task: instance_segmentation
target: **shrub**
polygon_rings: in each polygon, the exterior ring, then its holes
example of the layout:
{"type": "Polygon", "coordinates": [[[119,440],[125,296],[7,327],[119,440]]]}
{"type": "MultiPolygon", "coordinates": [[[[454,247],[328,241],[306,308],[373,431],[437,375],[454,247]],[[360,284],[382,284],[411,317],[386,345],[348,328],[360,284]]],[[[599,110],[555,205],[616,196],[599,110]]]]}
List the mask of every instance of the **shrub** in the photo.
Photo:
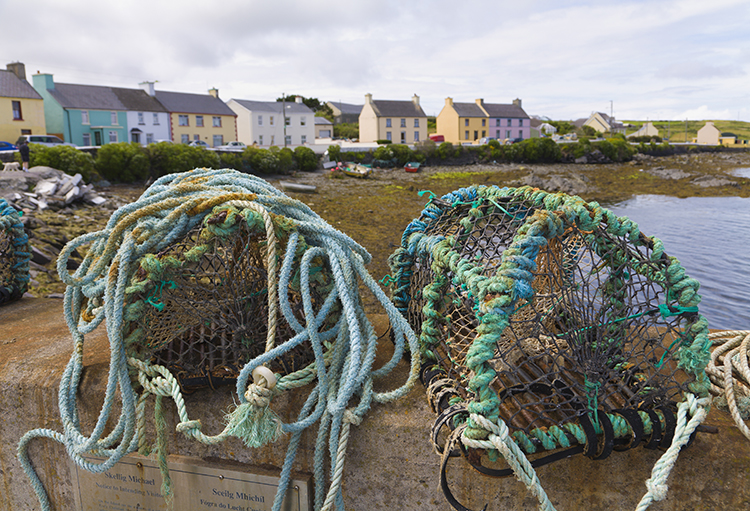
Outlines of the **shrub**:
{"type": "MultiPolygon", "coordinates": [[[[403,166],[408,162],[417,160],[418,158],[408,146],[399,144],[394,144],[390,146],[393,156],[397,160],[397,164],[403,166]]],[[[422,158],[425,157],[421,154],[422,158]]]]}
{"type": "Polygon", "coordinates": [[[415,143],[415,152],[422,154],[427,158],[431,157],[436,153],[437,149],[437,144],[432,140],[428,138],[419,142],[415,143]]]}
{"type": "Polygon", "coordinates": [[[355,139],[359,138],[359,127],[358,123],[341,123],[333,126],[334,137],[350,139],[355,139]]]}
{"type": "Polygon", "coordinates": [[[280,148],[273,146],[268,150],[275,155],[278,161],[278,166],[277,171],[281,173],[289,173],[293,169],[295,164],[293,152],[289,147],[280,148]]]}
{"type": "Polygon", "coordinates": [[[448,142],[443,142],[438,146],[437,150],[437,154],[440,159],[445,160],[454,157],[456,152],[452,143],[448,142]]]}
{"type": "Polygon", "coordinates": [[[52,147],[47,147],[37,144],[30,144],[30,166],[47,166],[64,172],[71,175],[80,174],[86,182],[96,179],[98,176],[95,171],[95,166],[93,157],[89,154],[79,150],[71,146],[63,145],[52,147]]]}
{"type": "Polygon", "coordinates": [[[329,160],[332,161],[341,161],[341,147],[338,145],[332,145],[328,147],[329,160]]]}
{"type": "Polygon", "coordinates": [[[146,148],[146,153],[150,162],[152,177],[157,178],[168,174],[182,172],[191,170],[197,167],[209,167],[216,168],[221,165],[221,161],[215,153],[200,148],[192,147],[182,144],[173,144],[166,142],[159,142],[161,143],[151,144],[146,148]]]}
{"type": "Polygon", "coordinates": [[[502,146],[501,145],[499,141],[495,139],[490,139],[487,144],[490,148],[495,149],[496,149],[502,146]]]}
{"type": "Polygon", "coordinates": [[[313,150],[308,147],[300,146],[294,149],[294,158],[297,168],[302,171],[313,171],[317,169],[319,162],[318,157],[313,150]]]}
{"type": "Polygon", "coordinates": [[[385,139],[378,139],[380,140],[376,140],[376,143],[380,145],[384,145],[391,144],[392,142],[391,140],[385,139]]]}
{"type": "Polygon", "coordinates": [[[373,158],[377,160],[389,160],[393,159],[394,155],[393,151],[392,151],[391,147],[387,146],[380,146],[375,150],[373,154],[373,158]]]}
{"type": "Polygon", "coordinates": [[[96,168],[101,176],[110,181],[127,183],[144,180],[149,177],[150,169],[150,164],[149,159],[144,150],[139,144],[123,142],[119,143],[104,144],[98,151],[96,161],[96,168]]]}
{"type": "Polygon", "coordinates": [[[516,158],[520,158],[521,161],[532,163],[552,163],[560,161],[562,157],[561,151],[557,143],[547,138],[532,138],[511,146],[516,148],[514,152],[516,158]]]}

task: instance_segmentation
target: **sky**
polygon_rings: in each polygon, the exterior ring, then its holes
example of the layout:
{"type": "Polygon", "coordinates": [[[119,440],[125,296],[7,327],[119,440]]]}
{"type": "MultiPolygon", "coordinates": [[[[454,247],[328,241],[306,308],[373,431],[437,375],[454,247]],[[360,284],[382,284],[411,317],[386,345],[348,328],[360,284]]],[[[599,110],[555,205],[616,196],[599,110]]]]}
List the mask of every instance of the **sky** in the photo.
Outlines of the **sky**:
{"type": "Polygon", "coordinates": [[[366,92],[376,100],[409,100],[416,93],[427,116],[439,114],[448,96],[459,102],[510,103],[519,97],[527,114],[572,121],[600,110],[620,120],[691,120],[714,119],[750,121],[750,3],[746,0],[464,0],[264,0],[181,1],[1,0],[0,65],[23,61],[29,81],[37,72],[54,74],[55,82],[137,88],[141,81],[156,81],[157,90],[198,93],[217,87],[221,98],[272,101],[286,93],[321,99],[363,105],[366,92]]]}

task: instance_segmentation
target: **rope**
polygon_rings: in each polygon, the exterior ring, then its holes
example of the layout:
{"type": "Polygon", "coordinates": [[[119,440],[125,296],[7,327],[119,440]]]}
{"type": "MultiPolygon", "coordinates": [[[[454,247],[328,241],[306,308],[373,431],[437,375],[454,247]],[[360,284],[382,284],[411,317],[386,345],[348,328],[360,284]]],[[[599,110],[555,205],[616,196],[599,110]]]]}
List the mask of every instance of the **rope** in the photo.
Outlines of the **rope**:
{"type": "Polygon", "coordinates": [[[750,441],[750,429],[745,421],[750,420],[750,331],[732,331],[728,330],[709,334],[709,338],[713,344],[711,359],[706,369],[708,375],[712,383],[711,390],[712,394],[719,397],[716,401],[718,406],[728,408],[736,425],[745,437],[750,441]]]}
{"type": "MultiPolygon", "coordinates": [[[[232,436],[240,437],[250,445],[262,445],[283,433],[292,434],[273,507],[275,511],[281,509],[302,432],[320,420],[315,456],[316,509],[343,507],[342,476],[350,425],[359,424],[373,402],[387,403],[406,394],[418,379],[419,357],[412,357],[408,379],[393,392],[374,392],[373,380],[388,376],[407,350],[417,353],[417,339],[405,320],[364,267],[371,259],[366,250],[347,236],[331,227],[307,206],[283,194],[262,179],[232,170],[197,169],[160,178],[135,202],[116,210],[103,230],[82,236],[65,245],[58,259],[58,273],[67,286],[64,300],[65,318],[73,338],[73,354],[60,380],[59,401],[63,432],[37,428],[23,435],[17,453],[44,511],[51,509],[47,494],[28,457],[28,443],[35,438],[50,438],[64,444],[70,457],[82,468],[96,473],[108,470],[124,456],[138,449],[147,451],[144,412],[146,398],[150,395],[174,399],[179,420],[176,430],[204,444],[217,444],[232,436]],[[159,253],[203,221],[216,206],[246,208],[261,218],[266,231],[269,308],[266,352],[244,365],[237,379],[237,408],[228,415],[225,429],[214,436],[203,434],[200,421],[189,418],[177,379],[165,368],[127,356],[123,332],[125,295],[141,259],[159,253]],[[110,367],[103,404],[93,430],[87,436],[79,429],[77,390],[83,367],[84,337],[105,322],[110,345],[110,367]],[[373,370],[378,337],[362,308],[359,293],[360,284],[375,296],[389,317],[395,344],[394,355],[383,367],[373,370]],[[316,360],[306,368],[288,375],[274,375],[278,382],[274,389],[266,377],[248,383],[253,371],[304,342],[310,342],[316,360]],[[301,387],[312,381],[316,382],[295,422],[283,423],[268,405],[274,393],[301,387]],[[310,291],[310,279],[320,267],[312,262],[315,257],[327,261],[334,284],[316,313],[310,291]],[[283,217],[292,228],[277,278],[275,219],[283,217]],[[301,322],[293,316],[287,291],[294,274],[299,275],[305,321],[301,322]],[[296,335],[280,344],[274,339],[279,309],[296,335]],[[91,245],[79,268],[72,275],[66,270],[69,254],[86,244],[91,245]],[[341,317],[329,331],[320,331],[332,311],[341,311],[341,317]],[[120,413],[111,434],[103,436],[119,398],[120,413]],[[128,368],[136,369],[142,394],[135,393],[128,368]],[[326,456],[330,458],[331,476],[328,490],[324,492],[326,456]],[[93,464],[82,456],[96,453],[106,460],[93,464]],[[301,257],[295,255],[304,240],[306,249],[301,257]]],[[[165,458],[163,437],[157,444],[158,457],[165,458]]],[[[160,422],[164,405],[159,403],[156,420],[160,422]]],[[[169,482],[163,479],[168,495],[169,482]]]]}
{"type": "Polygon", "coordinates": [[[4,199],[0,197],[0,234],[4,233],[9,239],[8,251],[0,254],[10,259],[7,263],[3,262],[3,266],[9,267],[10,275],[0,275],[0,277],[11,277],[7,279],[0,279],[0,304],[19,298],[25,293],[30,280],[29,267],[31,256],[31,251],[28,241],[28,237],[21,221],[23,211],[18,211],[4,199]]]}

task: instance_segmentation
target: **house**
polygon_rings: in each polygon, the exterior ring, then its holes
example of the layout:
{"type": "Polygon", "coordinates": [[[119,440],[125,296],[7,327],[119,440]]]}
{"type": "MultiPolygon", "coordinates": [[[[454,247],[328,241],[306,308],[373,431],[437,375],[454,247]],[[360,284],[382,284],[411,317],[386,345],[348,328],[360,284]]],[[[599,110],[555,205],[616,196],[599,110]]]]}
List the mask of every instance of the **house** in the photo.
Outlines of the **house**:
{"type": "Polygon", "coordinates": [[[713,121],[707,121],[705,125],[697,131],[697,135],[695,142],[702,145],[719,145],[722,134],[714,125],[713,121]]]}
{"type": "Polygon", "coordinates": [[[631,134],[627,135],[627,138],[636,137],[658,137],[659,133],[658,129],[654,126],[652,122],[646,122],[642,127],[635,132],[631,134]]]}
{"type": "Polygon", "coordinates": [[[302,98],[297,96],[294,102],[280,102],[274,101],[268,102],[234,99],[229,100],[227,104],[237,117],[237,132],[238,140],[250,145],[254,144],[263,147],[279,146],[291,147],[314,143],[315,133],[315,119],[314,112],[302,102],[302,98]]]}
{"type": "Polygon", "coordinates": [[[531,138],[531,120],[522,108],[520,99],[514,100],[512,104],[503,104],[485,103],[483,99],[476,99],[474,103],[459,103],[448,97],[443,108],[437,117],[437,132],[444,136],[446,141],[453,143],[470,143],[485,137],[494,138],[500,140],[521,138],[526,139],[531,138]]]}
{"type": "Polygon", "coordinates": [[[333,138],[333,123],[324,117],[314,116],[315,132],[315,138],[333,138]]]}
{"type": "Polygon", "coordinates": [[[332,110],[334,117],[334,124],[349,123],[357,123],[359,120],[359,115],[362,111],[363,105],[350,104],[346,103],[330,101],[326,103],[332,110]]]}
{"type": "Polygon", "coordinates": [[[43,99],[26,79],[24,63],[18,62],[7,64],[6,70],[0,70],[0,140],[7,141],[13,144],[21,135],[30,134],[46,134],[43,99]]]}
{"type": "Polygon", "coordinates": [[[390,140],[395,143],[408,144],[415,143],[427,139],[427,117],[419,103],[419,97],[415,94],[410,101],[388,100],[372,100],[372,94],[367,93],[365,97],[365,103],[359,115],[359,142],[374,142],[378,140],[390,140]]]}
{"type": "Polygon", "coordinates": [[[108,143],[131,142],[145,144],[158,140],[170,140],[169,118],[165,108],[157,101],[142,90],[111,87],[60,83],[56,83],[52,74],[39,73],[33,76],[34,89],[44,98],[44,107],[47,133],[56,135],[68,142],[81,146],[100,146],[108,143]]]}
{"type": "Polygon", "coordinates": [[[145,82],[140,84],[148,94],[156,98],[165,108],[169,114],[171,131],[170,141],[188,143],[194,140],[202,140],[212,147],[221,146],[226,142],[238,140],[237,125],[237,116],[233,110],[219,98],[218,89],[214,88],[210,89],[207,94],[186,93],[154,90],[153,82],[145,82]]]}
{"type": "Polygon", "coordinates": [[[626,129],[625,125],[619,122],[615,121],[615,119],[604,113],[598,112],[593,112],[589,118],[584,121],[582,125],[592,127],[595,131],[603,133],[625,133],[626,129]]]}
{"type": "Polygon", "coordinates": [[[531,137],[534,138],[544,136],[553,135],[558,132],[556,127],[541,119],[535,118],[530,118],[531,131],[531,137]]]}

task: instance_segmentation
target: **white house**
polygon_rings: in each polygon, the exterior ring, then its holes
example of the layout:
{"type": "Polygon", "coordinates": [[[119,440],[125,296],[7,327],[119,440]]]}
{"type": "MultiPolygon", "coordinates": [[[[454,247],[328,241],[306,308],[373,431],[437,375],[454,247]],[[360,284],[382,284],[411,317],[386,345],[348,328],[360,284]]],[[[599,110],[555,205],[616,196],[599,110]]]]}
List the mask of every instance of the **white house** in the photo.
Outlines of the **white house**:
{"type": "Polygon", "coordinates": [[[315,137],[315,125],[314,112],[308,107],[302,103],[302,98],[297,97],[295,102],[266,102],[236,99],[228,100],[227,105],[237,114],[237,132],[238,140],[248,145],[256,145],[262,147],[276,146],[281,147],[294,147],[307,144],[313,144],[315,137]]]}

